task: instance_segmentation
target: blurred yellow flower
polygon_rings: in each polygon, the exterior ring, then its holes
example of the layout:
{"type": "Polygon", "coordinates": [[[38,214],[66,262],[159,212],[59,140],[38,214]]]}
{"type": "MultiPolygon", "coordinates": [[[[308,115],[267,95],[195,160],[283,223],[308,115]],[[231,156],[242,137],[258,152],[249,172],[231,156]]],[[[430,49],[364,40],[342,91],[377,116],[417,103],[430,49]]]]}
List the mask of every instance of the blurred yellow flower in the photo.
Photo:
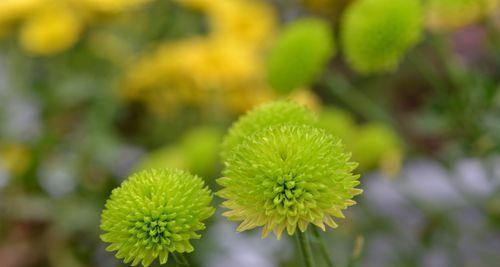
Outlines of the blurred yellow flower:
{"type": "Polygon", "coordinates": [[[64,5],[50,5],[45,8],[37,10],[36,13],[29,17],[21,27],[20,32],[20,44],[28,53],[39,55],[49,55],[61,52],[73,46],[77,41],[82,31],[83,23],[79,17],[70,9],[64,5]]]}
{"type": "Polygon", "coordinates": [[[14,22],[17,20],[21,19],[39,6],[45,0],[2,0],[0,3],[0,27],[14,22]]]}
{"type": "Polygon", "coordinates": [[[19,23],[20,28],[19,39],[21,47],[30,54],[47,56],[62,52],[72,47],[79,39],[86,25],[92,22],[94,13],[118,13],[136,7],[149,1],[150,0],[2,0],[0,3],[0,36],[5,35],[19,23]]]}
{"type": "Polygon", "coordinates": [[[499,10],[500,6],[500,0],[428,0],[425,2],[426,22],[428,28],[434,31],[445,31],[457,29],[474,23],[489,15],[493,14],[499,10]]]}
{"type": "Polygon", "coordinates": [[[236,45],[216,39],[193,38],[181,41],[165,44],[152,53],[146,55],[137,62],[128,73],[124,82],[124,94],[128,99],[149,98],[157,98],[160,94],[166,102],[200,101],[199,96],[215,91],[225,91],[230,94],[231,89],[243,86],[246,82],[250,82],[260,75],[260,62],[250,51],[243,49],[236,45]],[[173,100],[169,101],[170,94],[161,91],[174,91],[173,100]]]}
{"type": "Polygon", "coordinates": [[[241,45],[245,45],[261,47],[266,44],[274,35],[277,23],[276,15],[271,6],[260,1],[238,0],[227,0],[225,1],[211,1],[212,4],[207,8],[207,13],[212,30],[211,36],[222,38],[227,41],[232,41],[241,42],[241,45]]]}
{"type": "Polygon", "coordinates": [[[153,51],[144,54],[128,71],[122,83],[121,94],[127,100],[146,103],[151,110],[158,114],[164,114],[175,109],[187,103],[210,107],[213,102],[232,112],[243,112],[254,106],[272,98],[264,79],[264,52],[268,40],[272,37],[276,23],[276,18],[271,6],[258,1],[242,0],[228,0],[226,1],[177,1],[182,4],[201,9],[207,16],[212,29],[207,36],[201,36],[163,44],[153,51]]]}
{"type": "Polygon", "coordinates": [[[26,171],[31,161],[31,157],[29,149],[25,145],[17,143],[6,143],[4,144],[0,144],[0,161],[3,166],[10,172],[14,174],[18,175],[26,171]]]}

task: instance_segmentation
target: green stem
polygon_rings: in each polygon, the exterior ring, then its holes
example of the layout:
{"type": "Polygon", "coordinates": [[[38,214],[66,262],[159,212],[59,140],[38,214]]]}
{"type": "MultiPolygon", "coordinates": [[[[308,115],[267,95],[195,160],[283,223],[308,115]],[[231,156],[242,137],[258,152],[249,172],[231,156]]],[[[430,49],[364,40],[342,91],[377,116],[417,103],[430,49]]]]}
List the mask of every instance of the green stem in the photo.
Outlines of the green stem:
{"type": "Polygon", "coordinates": [[[316,239],[317,239],[321,254],[325,261],[328,267],[334,267],[333,263],[330,257],[323,238],[322,236],[316,227],[313,227],[313,234],[316,239]]]}
{"type": "Polygon", "coordinates": [[[182,253],[172,253],[172,255],[175,261],[178,266],[183,266],[188,267],[190,266],[189,262],[182,253]]]}
{"type": "Polygon", "coordinates": [[[303,257],[305,266],[308,267],[313,267],[314,265],[312,252],[309,243],[307,236],[307,235],[299,230],[296,235],[297,236],[297,240],[303,257]]]}

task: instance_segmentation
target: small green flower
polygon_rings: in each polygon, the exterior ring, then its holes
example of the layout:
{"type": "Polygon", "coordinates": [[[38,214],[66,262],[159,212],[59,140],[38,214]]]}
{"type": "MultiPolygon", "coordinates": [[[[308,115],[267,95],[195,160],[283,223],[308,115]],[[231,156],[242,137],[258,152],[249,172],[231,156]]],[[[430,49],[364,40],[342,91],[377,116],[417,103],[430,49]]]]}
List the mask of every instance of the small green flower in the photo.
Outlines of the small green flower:
{"type": "Polygon", "coordinates": [[[224,161],[232,150],[248,136],[260,130],[274,125],[286,123],[293,124],[315,124],[317,119],[313,113],[306,108],[294,102],[281,100],[261,105],[240,118],[231,128],[228,133],[223,142],[221,156],[224,161]]]}
{"type": "Polygon", "coordinates": [[[223,173],[224,176],[216,181],[224,188],[216,194],[226,199],[222,206],[231,209],[223,214],[231,220],[242,221],[237,230],[242,231],[262,226],[263,230],[262,234],[265,238],[272,230],[279,239],[282,233],[286,229],[289,235],[293,235],[297,227],[304,233],[309,223],[313,224],[325,230],[325,224],[333,228],[338,225],[333,221],[332,216],[343,218],[342,210],[355,203],[352,198],[363,191],[355,188],[359,183],[359,176],[351,174],[357,164],[349,161],[349,154],[345,153],[340,141],[321,129],[306,125],[291,125],[284,124],[266,128],[248,137],[228,156],[223,173]]]}
{"type": "Polygon", "coordinates": [[[218,156],[223,132],[216,128],[210,127],[198,127],[188,132],[183,138],[180,147],[188,165],[188,168],[192,173],[211,178],[216,174],[218,165],[218,156]]]}
{"type": "Polygon", "coordinates": [[[413,46],[420,40],[423,27],[423,13],[421,5],[418,0],[357,0],[350,5],[344,14],[342,21],[342,43],[347,61],[354,70],[361,73],[371,73],[389,71],[394,70],[398,65],[400,60],[407,50],[413,46]]]}
{"type": "Polygon", "coordinates": [[[302,19],[287,25],[283,31],[278,37],[269,57],[267,67],[267,79],[272,88],[279,93],[286,94],[297,88],[309,85],[320,73],[328,61],[335,54],[335,48],[333,35],[330,25],[326,22],[319,19],[302,19]]]}
{"type": "Polygon", "coordinates": [[[149,266],[157,257],[162,265],[167,262],[169,253],[179,252],[177,253],[192,252],[193,248],[189,240],[201,238],[197,231],[203,230],[205,226],[202,221],[210,217],[214,213],[214,208],[209,206],[213,196],[210,191],[204,184],[203,179],[180,170],[170,169],[153,169],[139,172],[131,176],[119,187],[113,190],[109,200],[107,201],[101,217],[101,229],[106,232],[100,236],[104,242],[112,243],[107,247],[107,251],[117,251],[116,257],[134,266],[141,262],[143,266],[149,266]]]}
{"type": "Polygon", "coordinates": [[[350,150],[352,144],[356,142],[357,138],[358,125],[356,123],[352,115],[346,111],[338,108],[329,107],[322,110],[319,116],[319,120],[318,125],[332,135],[341,139],[346,148],[350,150]]]}
{"type": "MultiPolygon", "coordinates": [[[[402,142],[396,132],[386,125],[379,123],[369,123],[360,127],[355,143],[352,145],[353,157],[360,165],[365,170],[375,168],[385,161],[392,158],[395,155],[399,155],[402,157],[403,146],[402,142]]],[[[398,165],[393,167],[399,169],[398,165]]],[[[397,162],[397,164],[401,164],[401,162],[397,162]]]]}

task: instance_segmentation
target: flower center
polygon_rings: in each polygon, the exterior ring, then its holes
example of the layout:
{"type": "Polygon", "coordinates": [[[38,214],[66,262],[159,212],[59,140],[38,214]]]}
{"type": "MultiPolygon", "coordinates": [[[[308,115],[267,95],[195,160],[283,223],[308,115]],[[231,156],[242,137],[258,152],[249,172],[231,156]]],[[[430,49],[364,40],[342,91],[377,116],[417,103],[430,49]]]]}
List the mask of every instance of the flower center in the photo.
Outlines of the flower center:
{"type": "Polygon", "coordinates": [[[280,206],[286,209],[292,208],[296,204],[298,199],[302,195],[303,191],[295,181],[294,176],[290,174],[288,174],[278,178],[277,182],[273,189],[274,195],[273,202],[276,206],[280,206]]]}
{"type": "Polygon", "coordinates": [[[133,225],[129,232],[137,238],[139,243],[147,249],[151,249],[153,248],[160,249],[171,244],[170,238],[172,235],[171,227],[175,222],[170,217],[164,214],[159,216],[146,216],[141,220],[136,221],[133,225]]]}

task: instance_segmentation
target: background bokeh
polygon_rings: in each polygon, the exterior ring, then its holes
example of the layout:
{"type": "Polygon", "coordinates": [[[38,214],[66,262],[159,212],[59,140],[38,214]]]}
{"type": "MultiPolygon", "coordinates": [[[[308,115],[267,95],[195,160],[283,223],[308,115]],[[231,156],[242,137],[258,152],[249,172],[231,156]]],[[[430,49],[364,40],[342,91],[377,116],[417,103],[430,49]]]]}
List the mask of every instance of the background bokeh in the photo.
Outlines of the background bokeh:
{"type": "MultiPolygon", "coordinates": [[[[481,267],[498,266],[500,246],[500,0],[415,0],[420,8],[405,13],[405,23],[419,23],[405,29],[394,24],[381,25],[378,17],[384,17],[384,6],[375,13],[346,14],[356,2],[385,1],[379,0],[0,0],[0,267],[46,266],[63,267],[125,266],[108,253],[99,237],[100,213],[111,190],[133,172],[146,168],[167,166],[185,169],[203,177],[213,190],[219,190],[213,179],[220,177],[219,145],[227,129],[239,116],[258,104],[281,98],[291,99],[305,105],[318,114],[320,125],[343,140],[354,160],[360,163],[361,187],[365,190],[336,229],[323,233],[336,266],[466,266],[481,267]],[[394,59],[382,68],[373,59],[387,52],[394,59]],[[348,32],[373,26],[372,37],[348,32]],[[389,52],[393,40],[401,40],[401,51],[389,52]],[[373,39],[377,46],[368,47],[373,39]]],[[[236,225],[221,217],[219,208],[188,257],[194,266],[222,267],[239,266],[301,266],[300,256],[291,237],[278,241],[273,237],[261,240],[259,230],[235,233],[236,225]]]]}

